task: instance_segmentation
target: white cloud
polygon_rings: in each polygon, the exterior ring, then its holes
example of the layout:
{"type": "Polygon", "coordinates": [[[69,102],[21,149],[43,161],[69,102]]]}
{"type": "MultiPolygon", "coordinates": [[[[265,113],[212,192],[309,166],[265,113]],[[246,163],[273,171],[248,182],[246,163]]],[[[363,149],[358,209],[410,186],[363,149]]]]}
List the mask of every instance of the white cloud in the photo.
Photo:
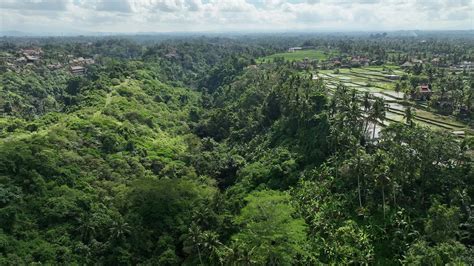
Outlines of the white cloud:
{"type": "Polygon", "coordinates": [[[132,32],[149,31],[169,31],[250,30],[254,31],[265,30],[379,30],[410,29],[473,29],[473,0],[305,0],[139,0],[0,0],[0,30],[43,31],[65,31],[70,30],[132,32]]]}
{"type": "Polygon", "coordinates": [[[97,3],[96,10],[101,11],[116,12],[120,12],[127,13],[132,12],[131,5],[129,1],[130,0],[101,0],[97,3]]]}
{"type": "Polygon", "coordinates": [[[57,11],[62,11],[66,10],[71,1],[65,0],[0,0],[0,8],[5,9],[29,10],[57,11]]]}

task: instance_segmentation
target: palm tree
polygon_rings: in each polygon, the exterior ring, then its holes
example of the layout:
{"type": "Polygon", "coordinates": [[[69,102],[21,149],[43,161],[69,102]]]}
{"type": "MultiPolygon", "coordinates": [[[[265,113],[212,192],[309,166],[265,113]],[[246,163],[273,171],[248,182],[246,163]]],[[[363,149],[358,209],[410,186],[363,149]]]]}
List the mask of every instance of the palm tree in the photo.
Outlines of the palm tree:
{"type": "Polygon", "coordinates": [[[411,106],[407,106],[405,109],[404,114],[404,118],[406,119],[406,123],[410,126],[414,125],[413,124],[413,120],[415,116],[415,113],[411,106]]]}
{"type": "Polygon", "coordinates": [[[368,110],[370,110],[371,107],[370,96],[369,92],[365,92],[364,94],[363,101],[364,111],[366,114],[366,121],[364,131],[364,135],[367,131],[368,126],[369,122],[369,115],[367,114],[368,110]]]}
{"type": "Polygon", "coordinates": [[[355,153],[357,159],[355,169],[356,167],[357,180],[358,194],[359,208],[362,209],[362,205],[361,186],[360,175],[362,171],[360,170],[363,161],[365,157],[364,156],[365,153],[364,150],[359,147],[356,151],[355,153]]]}
{"type": "Polygon", "coordinates": [[[359,136],[361,132],[362,128],[362,124],[360,123],[362,114],[361,113],[360,105],[356,90],[354,88],[351,92],[350,100],[348,108],[348,116],[350,128],[357,136],[359,136]]]}
{"type": "Polygon", "coordinates": [[[386,214],[386,210],[385,193],[385,187],[390,180],[390,178],[385,174],[381,174],[383,175],[378,176],[378,182],[380,182],[382,190],[382,198],[383,216],[385,220],[386,214]]]}
{"type": "Polygon", "coordinates": [[[406,81],[402,81],[400,86],[401,88],[401,92],[402,90],[404,94],[403,95],[404,100],[408,100],[408,96],[410,92],[409,86],[410,87],[409,83],[405,80],[406,81]]]}
{"type": "Polygon", "coordinates": [[[466,106],[468,112],[471,112],[474,101],[474,93],[472,89],[468,89],[467,91],[468,91],[465,102],[465,106],[466,106]]]}
{"type": "Polygon", "coordinates": [[[372,139],[376,138],[375,137],[375,133],[376,127],[379,119],[382,124],[386,116],[386,110],[385,103],[383,99],[384,98],[376,98],[370,113],[370,119],[373,123],[373,134],[372,139]]]}
{"type": "Polygon", "coordinates": [[[84,242],[88,242],[92,239],[93,239],[95,234],[97,225],[93,219],[89,215],[88,217],[87,215],[77,219],[80,225],[77,228],[78,231],[80,231],[81,237],[84,242]]]}
{"type": "Polygon", "coordinates": [[[369,92],[365,92],[364,94],[363,103],[364,107],[364,111],[366,112],[370,109],[371,105],[370,100],[370,96],[369,92]]]}
{"type": "Polygon", "coordinates": [[[186,236],[184,251],[188,250],[189,254],[194,249],[192,248],[196,248],[198,255],[200,265],[204,265],[202,260],[201,251],[200,247],[202,243],[201,244],[202,233],[199,227],[194,223],[193,223],[188,230],[188,234],[186,236]]]}
{"type": "Polygon", "coordinates": [[[206,252],[207,256],[211,259],[215,259],[213,260],[218,261],[222,264],[221,255],[221,248],[223,247],[225,248],[218,238],[218,234],[214,232],[210,231],[204,231],[201,236],[200,241],[201,239],[201,245],[206,252]]]}
{"type": "Polygon", "coordinates": [[[398,96],[399,94],[401,89],[401,85],[400,82],[396,82],[395,85],[395,87],[394,88],[397,93],[398,96]]]}
{"type": "Polygon", "coordinates": [[[120,218],[112,222],[112,225],[109,230],[110,232],[110,236],[113,240],[118,241],[119,241],[123,240],[126,236],[130,234],[130,227],[128,223],[124,222],[124,220],[120,218]]]}
{"type": "Polygon", "coordinates": [[[254,265],[257,263],[253,258],[255,255],[255,248],[257,247],[253,247],[249,250],[240,247],[244,244],[240,245],[236,245],[239,247],[235,249],[238,250],[242,250],[235,255],[237,255],[236,262],[237,260],[238,264],[245,265],[254,265]]]}
{"type": "Polygon", "coordinates": [[[376,170],[377,172],[375,181],[378,186],[380,186],[382,191],[382,198],[383,216],[385,220],[386,214],[386,208],[385,193],[385,189],[388,184],[389,186],[389,184],[391,180],[388,173],[389,173],[389,168],[388,166],[384,164],[385,159],[384,153],[378,153],[377,156],[376,160],[379,161],[380,165],[378,165],[376,170]]]}

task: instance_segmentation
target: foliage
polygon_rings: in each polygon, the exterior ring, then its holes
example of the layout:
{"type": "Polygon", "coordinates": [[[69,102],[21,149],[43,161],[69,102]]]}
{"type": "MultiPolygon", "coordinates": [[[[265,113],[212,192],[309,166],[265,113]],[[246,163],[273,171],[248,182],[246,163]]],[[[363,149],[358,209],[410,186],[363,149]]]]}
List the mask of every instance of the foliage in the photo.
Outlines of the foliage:
{"type": "Polygon", "coordinates": [[[407,71],[396,84],[398,90],[411,93],[422,82],[430,83],[434,96],[422,107],[453,115],[472,124],[472,74],[447,72],[443,64],[457,65],[466,60],[473,61],[472,38],[454,35],[447,39],[421,32],[427,42],[420,42],[415,38],[376,36],[303,36],[173,37],[125,36],[120,39],[109,37],[98,38],[2,39],[0,45],[2,55],[22,56],[19,50],[34,45],[42,48],[41,60],[33,65],[0,64],[0,260],[0,264],[210,265],[427,264],[473,264],[474,213],[471,206],[474,195],[473,140],[468,134],[463,140],[445,131],[435,131],[417,124],[420,103],[406,101],[405,105],[418,107],[405,109],[406,124],[392,122],[385,101],[368,93],[362,95],[342,84],[329,84],[313,79],[313,68],[333,70],[332,59],[340,61],[338,73],[347,73],[345,66],[356,56],[370,59],[370,64],[386,64],[366,68],[375,72],[398,73],[398,64],[417,58],[426,62],[438,57],[440,65],[425,63],[407,71]],[[73,75],[67,70],[70,58],[94,58],[85,75],[73,75]],[[296,46],[313,47],[320,53],[312,50],[290,54],[296,61],[289,63],[275,54],[296,46]],[[307,67],[301,57],[308,53],[318,58],[307,67]],[[47,66],[56,62],[64,66],[56,69],[47,66]],[[373,134],[380,123],[388,124],[373,134]]]}
{"type": "Polygon", "coordinates": [[[240,232],[232,236],[234,250],[237,254],[237,256],[256,264],[289,264],[295,261],[298,257],[305,256],[306,226],[303,220],[299,218],[293,218],[295,210],[290,204],[290,196],[281,192],[268,190],[264,191],[255,192],[246,197],[247,205],[241,210],[241,214],[235,218],[235,222],[243,226],[240,232]]]}

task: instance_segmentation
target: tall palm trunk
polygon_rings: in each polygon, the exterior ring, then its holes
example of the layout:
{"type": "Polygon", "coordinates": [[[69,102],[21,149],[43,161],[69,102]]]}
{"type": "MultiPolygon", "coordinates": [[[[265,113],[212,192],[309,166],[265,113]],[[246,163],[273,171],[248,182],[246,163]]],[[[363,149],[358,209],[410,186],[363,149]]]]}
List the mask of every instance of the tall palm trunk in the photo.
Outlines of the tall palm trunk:
{"type": "Polygon", "coordinates": [[[369,125],[369,117],[367,114],[367,117],[365,121],[364,135],[366,133],[369,125]]]}
{"type": "Polygon", "coordinates": [[[394,183],[393,188],[393,203],[395,207],[397,206],[396,201],[396,186],[394,183]]]}
{"type": "Polygon", "coordinates": [[[382,191],[383,207],[383,215],[385,221],[386,212],[385,209],[385,197],[384,188],[384,184],[382,187],[382,191]]]}
{"type": "Polygon", "coordinates": [[[373,132],[372,136],[373,134],[372,139],[375,139],[375,135],[376,125],[376,120],[374,120],[373,130],[372,134],[373,132]]]}
{"type": "Polygon", "coordinates": [[[198,244],[197,248],[199,260],[201,265],[204,265],[202,261],[200,249],[198,244]]]}
{"type": "Polygon", "coordinates": [[[357,177],[358,187],[358,194],[359,204],[360,208],[362,208],[361,195],[360,180],[359,173],[357,177]]]}

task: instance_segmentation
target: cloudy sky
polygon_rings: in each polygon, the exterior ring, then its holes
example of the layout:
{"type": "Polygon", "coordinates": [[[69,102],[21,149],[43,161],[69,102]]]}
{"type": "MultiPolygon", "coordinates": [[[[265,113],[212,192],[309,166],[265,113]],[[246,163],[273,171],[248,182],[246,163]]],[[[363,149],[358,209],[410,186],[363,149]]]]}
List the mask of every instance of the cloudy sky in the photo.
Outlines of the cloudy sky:
{"type": "Polygon", "coordinates": [[[15,30],[29,32],[137,32],[246,31],[278,31],[307,30],[311,31],[398,30],[403,29],[407,30],[418,29],[424,30],[447,29],[473,29],[474,11],[474,0],[290,0],[286,1],[280,0],[0,0],[0,31],[15,30]]]}

